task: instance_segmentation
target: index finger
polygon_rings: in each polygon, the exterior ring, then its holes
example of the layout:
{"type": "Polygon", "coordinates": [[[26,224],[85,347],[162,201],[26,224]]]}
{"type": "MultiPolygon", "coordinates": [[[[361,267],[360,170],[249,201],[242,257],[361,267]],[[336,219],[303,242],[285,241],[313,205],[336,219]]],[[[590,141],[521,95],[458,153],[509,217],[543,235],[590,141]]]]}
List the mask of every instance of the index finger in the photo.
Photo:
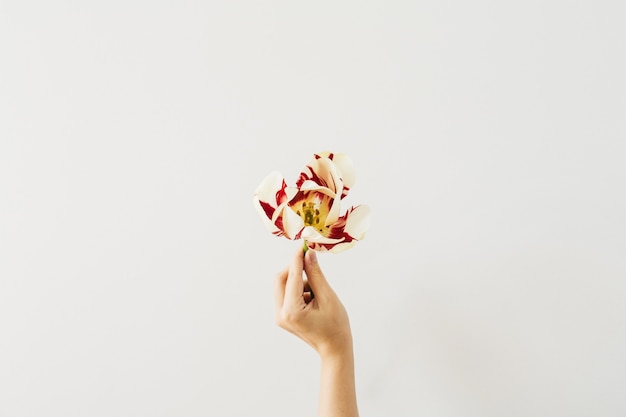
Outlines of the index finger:
{"type": "Polygon", "coordinates": [[[304,253],[302,249],[298,249],[297,253],[295,253],[289,266],[289,268],[285,290],[285,302],[289,301],[293,302],[297,300],[301,300],[304,291],[303,274],[303,263],[304,253]]]}

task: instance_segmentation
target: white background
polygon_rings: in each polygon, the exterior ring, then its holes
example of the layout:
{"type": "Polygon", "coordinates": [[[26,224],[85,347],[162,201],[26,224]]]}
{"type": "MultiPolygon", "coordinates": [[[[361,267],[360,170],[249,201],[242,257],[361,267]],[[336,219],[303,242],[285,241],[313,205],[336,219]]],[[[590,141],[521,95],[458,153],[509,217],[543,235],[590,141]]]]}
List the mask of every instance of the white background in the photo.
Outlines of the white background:
{"type": "Polygon", "coordinates": [[[347,253],[319,255],[322,266],[349,311],[354,333],[359,406],[362,416],[625,416],[626,412],[626,84],[624,6],[618,1],[344,1],[340,2],[258,1],[0,1],[0,416],[316,416],[319,360],[309,347],[273,324],[272,280],[300,244],[268,235],[252,205],[252,193],[265,174],[279,169],[291,183],[314,151],[343,151],[353,158],[358,178],[347,203],[371,205],[373,218],[368,237],[347,253]]]}

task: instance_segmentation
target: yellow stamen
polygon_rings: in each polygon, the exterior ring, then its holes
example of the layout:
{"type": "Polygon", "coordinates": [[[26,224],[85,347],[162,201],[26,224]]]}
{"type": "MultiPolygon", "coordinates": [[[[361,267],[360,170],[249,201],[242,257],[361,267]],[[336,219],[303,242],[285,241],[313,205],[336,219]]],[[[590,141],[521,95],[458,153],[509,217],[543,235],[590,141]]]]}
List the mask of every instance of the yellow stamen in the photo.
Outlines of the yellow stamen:
{"type": "Polygon", "coordinates": [[[307,202],[309,203],[303,203],[304,218],[305,225],[310,226],[314,225],[316,222],[319,223],[319,210],[316,210],[313,203],[311,202],[307,202]],[[317,215],[314,213],[318,213],[317,215]]]}
{"type": "Polygon", "coordinates": [[[313,226],[323,234],[324,232],[324,226],[328,212],[329,207],[324,204],[324,199],[317,196],[314,197],[310,196],[307,200],[303,201],[299,207],[293,207],[293,210],[303,219],[305,226],[313,226]]]}

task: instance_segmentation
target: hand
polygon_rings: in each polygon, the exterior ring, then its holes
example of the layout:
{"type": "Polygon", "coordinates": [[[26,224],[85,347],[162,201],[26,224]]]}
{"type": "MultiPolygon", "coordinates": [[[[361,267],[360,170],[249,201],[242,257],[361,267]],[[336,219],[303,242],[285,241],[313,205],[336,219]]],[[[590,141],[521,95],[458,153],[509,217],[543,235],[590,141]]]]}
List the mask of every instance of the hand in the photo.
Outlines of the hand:
{"type": "Polygon", "coordinates": [[[328,283],[317,261],[316,253],[312,250],[308,250],[305,255],[300,248],[292,259],[291,264],[276,277],[274,286],[276,322],[279,326],[301,338],[316,350],[321,358],[320,394],[318,412],[318,417],[358,417],[358,410],[356,398],[354,371],[354,360],[352,348],[352,337],[347,313],[339,299],[328,283]],[[303,268],[307,278],[303,278],[303,268]]]}
{"type": "Polygon", "coordinates": [[[315,251],[309,250],[304,254],[300,248],[293,257],[289,267],[276,276],[274,287],[276,322],[282,328],[294,334],[306,342],[323,358],[339,355],[352,351],[352,337],[347,312],[336,294],[328,283],[318,263],[315,251]],[[307,277],[303,278],[303,269],[307,277]]]}

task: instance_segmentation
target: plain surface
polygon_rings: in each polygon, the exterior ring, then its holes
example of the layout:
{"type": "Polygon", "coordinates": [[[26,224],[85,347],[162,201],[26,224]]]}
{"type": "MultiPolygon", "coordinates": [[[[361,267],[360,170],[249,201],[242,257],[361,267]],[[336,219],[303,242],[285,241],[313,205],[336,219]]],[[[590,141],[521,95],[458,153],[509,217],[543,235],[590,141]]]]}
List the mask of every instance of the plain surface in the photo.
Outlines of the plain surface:
{"type": "Polygon", "coordinates": [[[369,203],[374,216],[368,237],[347,253],[320,255],[320,262],[349,311],[354,332],[359,404],[362,416],[626,416],[626,83],[624,5],[617,1],[549,1],[203,2],[199,1],[27,2],[2,0],[0,8],[0,416],[315,416],[318,388],[318,360],[310,347],[274,326],[271,284],[274,274],[286,265],[298,244],[268,235],[251,204],[254,188],[269,171],[279,170],[292,182],[314,151],[343,151],[353,158],[358,176],[348,204],[369,203]]]}

